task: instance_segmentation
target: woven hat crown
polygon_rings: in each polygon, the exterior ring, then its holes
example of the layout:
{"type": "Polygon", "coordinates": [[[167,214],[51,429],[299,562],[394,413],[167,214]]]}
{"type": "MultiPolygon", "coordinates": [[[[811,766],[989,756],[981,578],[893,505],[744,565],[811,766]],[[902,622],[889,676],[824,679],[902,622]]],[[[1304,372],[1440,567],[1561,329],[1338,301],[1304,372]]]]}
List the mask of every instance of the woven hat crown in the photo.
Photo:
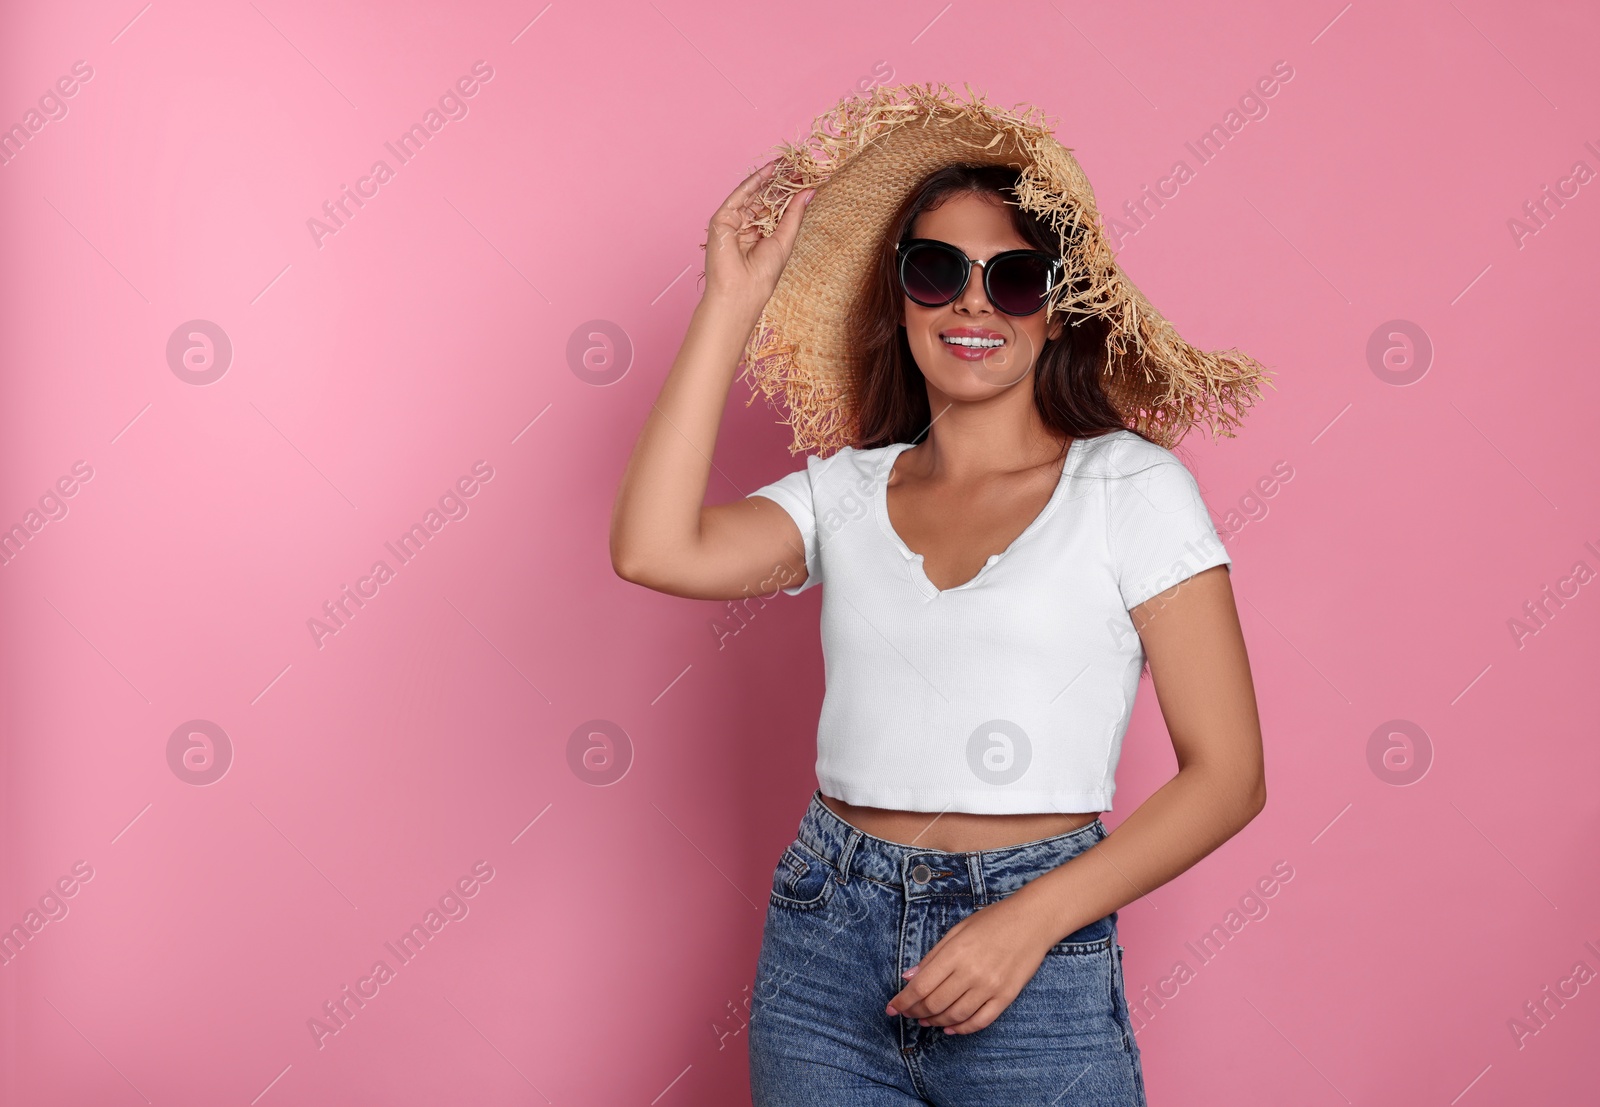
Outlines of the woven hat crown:
{"type": "Polygon", "coordinates": [[[1055,232],[1067,271],[1048,302],[1047,317],[1097,315],[1109,323],[1101,386],[1124,423],[1170,449],[1196,424],[1229,438],[1270,378],[1258,362],[1236,350],[1202,351],[1185,342],[1124,274],[1107,239],[1089,181],[1072,153],[1052,135],[1048,117],[1035,107],[998,108],[968,87],[965,101],[943,84],[881,86],[864,95],[852,95],[814,120],[811,133],[799,143],[781,143],[773,175],[757,196],[756,213],[744,225],[770,235],[793,196],[815,187],[786,266],[744,349],[744,378],[781,411],[794,432],[790,452],[835,450],[859,440],[857,414],[865,355],[851,339],[847,320],[906,195],[931,173],[950,164],[1006,165],[1019,170],[1016,202],[1055,232]]]}

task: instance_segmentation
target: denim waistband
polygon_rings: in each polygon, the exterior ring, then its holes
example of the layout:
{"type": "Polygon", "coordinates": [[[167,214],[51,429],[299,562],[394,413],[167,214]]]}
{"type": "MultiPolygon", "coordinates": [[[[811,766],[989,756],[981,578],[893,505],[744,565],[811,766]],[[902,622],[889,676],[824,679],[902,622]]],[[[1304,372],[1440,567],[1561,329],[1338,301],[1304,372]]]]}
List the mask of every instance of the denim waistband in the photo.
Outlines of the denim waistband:
{"type": "Polygon", "coordinates": [[[1012,893],[1029,881],[1094,846],[1109,834],[1099,818],[1065,834],[997,849],[957,853],[926,849],[873,837],[839,817],[822,802],[820,790],[814,794],[800,824],[797,840],[836,870],[841,883],[854,876],[901,888],[909,899],[967,895],[984,900],[1012,893]]]}

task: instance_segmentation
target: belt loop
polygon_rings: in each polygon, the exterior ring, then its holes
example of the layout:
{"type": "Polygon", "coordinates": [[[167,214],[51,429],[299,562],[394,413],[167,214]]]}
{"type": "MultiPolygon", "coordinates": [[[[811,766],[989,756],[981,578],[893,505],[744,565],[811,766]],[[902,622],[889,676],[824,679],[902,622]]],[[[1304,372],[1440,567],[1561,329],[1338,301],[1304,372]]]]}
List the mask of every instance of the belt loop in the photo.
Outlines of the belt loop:
{"type": "Polygon", "coordinates": [[[982,870],[980,859],[981,854],[977,852],[967,854],[967,858],[970,886],[975,902],[981,906],[987,904],[987,893],[983,885],[982,870]]]}
{"type": "Polygon", "coordinates": [[[855,849],[864,836],[863,832],[858,829],[852,828],[839,858],[837,880],[841,884],[847,884],[848,880],[850,863],[855,849]]]}

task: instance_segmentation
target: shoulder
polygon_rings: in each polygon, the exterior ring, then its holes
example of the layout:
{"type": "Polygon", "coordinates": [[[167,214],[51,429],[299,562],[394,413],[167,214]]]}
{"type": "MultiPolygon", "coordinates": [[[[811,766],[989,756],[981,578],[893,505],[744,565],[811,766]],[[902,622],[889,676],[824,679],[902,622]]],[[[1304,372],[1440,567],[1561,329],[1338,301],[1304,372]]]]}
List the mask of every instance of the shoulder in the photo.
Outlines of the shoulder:
{"type": "Polygon", "coordinates": [[[888,457],[903,445],[898,443],[864,450],[848,445],[825,457],[812,454],[806,460],[814,484],[844,489],[854,487],[864,490],[871,487],[888,457]]]}
{"type": "Polygon", "coordinates": [[[1113,488],[1162,488],[1188,491],[1198,487],[1195,477],[1186,463],[1173,451],[1126,430],[1117,430],[1095,438],[1084,440],[1085,452],[1077,472],[1084,478],[1101,479],[1113,488]]]}
{"type": "Polygon", "coordinates": [[[1106,493],[1105,500],[1114,522],[1117,517],[1187,513],[1204,505],[1198,482],[1188,466],[1173,451],[1125,430],[1118,430],[1086,442],[1090,446],[1079,471],[1087,484],[1102,485],[1106,493]]]}
{"type": "Polygon", "coordinates": [[[1100,470],[1125,474],[1144,467],[1166,465],[1184,466],[1175,453],[1128,430],[1123,429],[1109,432],[1094,438],[1082,440],[1085,451],[1084,463],[1100,470]]]}

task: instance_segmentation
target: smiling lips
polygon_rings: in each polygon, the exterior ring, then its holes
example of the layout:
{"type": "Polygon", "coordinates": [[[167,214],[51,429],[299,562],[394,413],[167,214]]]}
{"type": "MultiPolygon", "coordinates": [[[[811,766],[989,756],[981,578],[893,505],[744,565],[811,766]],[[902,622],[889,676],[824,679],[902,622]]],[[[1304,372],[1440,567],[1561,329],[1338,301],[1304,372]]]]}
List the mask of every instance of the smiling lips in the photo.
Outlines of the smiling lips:
{"type": "Polygon", "coordinates": [[[1004,347],[1007,339],[999,333],[985,328],[963,326],[942,331],[939,336],[946,349],[955,356],[964,360],[981,360],[990,352],[1004,347]]]}

